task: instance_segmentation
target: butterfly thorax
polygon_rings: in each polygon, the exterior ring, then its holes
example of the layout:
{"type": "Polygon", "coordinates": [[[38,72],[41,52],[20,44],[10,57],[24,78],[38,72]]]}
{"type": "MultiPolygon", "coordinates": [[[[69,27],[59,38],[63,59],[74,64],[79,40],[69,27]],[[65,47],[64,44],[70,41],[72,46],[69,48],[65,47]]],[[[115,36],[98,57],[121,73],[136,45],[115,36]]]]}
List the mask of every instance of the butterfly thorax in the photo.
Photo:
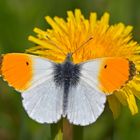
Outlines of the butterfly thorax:
{"type": "Polygon", "coordinates": [[[76,87],[79,81],[80,75],[80,65],[72,63],[70,60],[70,59],[69,55],[63,63],[55,64],[54,69],[54,81],[56,85],[56,87],[60,87],[63,88],[64,94],[63,109],[64,113],[67,107],[68,98],[69,90],[74,87],[76,87]]]}
{"type": "Polygon", "coordinates": [[[56,86],[64,88],[64,93],[67,93],[69,90],[69,88],[77,85],[79,80],[80,74],[80,65],[74,64],[73,63],[69,61],[65,61],[64,63],[60,64],[55,64],[54,69],[54,79],[56,86]]]}

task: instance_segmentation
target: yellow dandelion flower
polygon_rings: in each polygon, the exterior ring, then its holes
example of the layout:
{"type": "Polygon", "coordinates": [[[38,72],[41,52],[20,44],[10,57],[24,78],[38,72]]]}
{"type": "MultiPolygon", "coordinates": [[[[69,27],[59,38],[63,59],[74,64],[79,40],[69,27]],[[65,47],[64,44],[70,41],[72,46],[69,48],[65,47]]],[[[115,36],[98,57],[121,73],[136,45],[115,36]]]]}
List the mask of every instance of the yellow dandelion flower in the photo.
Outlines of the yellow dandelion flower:
{"type": "Polygon", "coordinates": [[[129,108],[132,114],[138,113],[138,108],[136,103],[135,98],[136,97],[140,99],[140,59],[140,47],[136,41],[132,40],[132,33],[131,33],[133,26],[125,26],[122,22],[114,25],[109,25],[109,13],[104,13],[100,20],[97,20],[97,16],[96,13],[91,13],[89,19],[87,19],[82,15],[80,10],[76,9],[74,13],[71,11],[66,12],[68,13],[67,21],[59,17],[54,17],[53,20],[50,16],[45,17],[46,21],[51,25],[52,29],[48,29],[44,31],[38,28],[33,29],[36,34],[37,32],[37,37],[29,36],[29,40],[37,44],[38,45],[27,50],[28,53],[36,54],[42,56],[43,56],[56,62],[63,62],[66,56],[64,55],[70,52],[74,52],[77,49],[84,44],[84,47],[82,47],[77,51],[73,55],[73,63],[80,63],[89,60],[97,58],[108,57],[122,57],[128,59],[134,63],[137,71],[135,77],[123,87],[119,91],[115,91],[112,95],[108,96],[108,102],[111,110],[112,110],[114,117],[116,117],[119,115],[120,105],[128,105],[129,108]],[[60,45],[60,48],[56,47],[60,45]],[[92,40],[89,39],[92,38],[92,40]]]}

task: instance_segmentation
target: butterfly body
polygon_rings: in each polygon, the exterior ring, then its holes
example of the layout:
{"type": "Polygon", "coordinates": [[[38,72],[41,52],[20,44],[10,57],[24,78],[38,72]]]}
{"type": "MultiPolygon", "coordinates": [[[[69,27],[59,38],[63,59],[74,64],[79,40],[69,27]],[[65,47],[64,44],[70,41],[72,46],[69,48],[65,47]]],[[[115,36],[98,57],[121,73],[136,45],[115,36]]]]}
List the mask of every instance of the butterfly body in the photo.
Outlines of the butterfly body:
{"type": "Polygon", "coordinates": [[[58,64],[54,64],[54,80],[56,87],[61,87],[63,90],[63,116],[66,116],[66,112],[68,101],[68,97],[70,88],[75,87],[76,87],[79,81],[80,77],[80,65],[76,64],[73,64],[73,63],[68,56],[65,61],[62,63],[58,64]]]}

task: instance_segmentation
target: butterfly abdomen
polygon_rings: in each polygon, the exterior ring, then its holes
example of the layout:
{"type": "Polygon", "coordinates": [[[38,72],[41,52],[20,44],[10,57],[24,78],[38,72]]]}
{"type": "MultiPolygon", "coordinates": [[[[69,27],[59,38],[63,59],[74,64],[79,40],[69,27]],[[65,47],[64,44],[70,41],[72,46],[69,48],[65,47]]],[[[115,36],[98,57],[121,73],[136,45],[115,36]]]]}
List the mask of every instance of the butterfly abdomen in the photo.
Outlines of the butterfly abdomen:
{"type": "Polygon", "coordinates": [[[71,62],[69,61],[67,61],[61,64],[56,64],[54,68],[54,80],[57,87],[59,87],[63,88],[64,93],[63,100],[63,116],[65,116],[68,102],[68,96],[70,88],[75,87],[76,87],[77,83],[78,85],[80,74],[80,67],[79,65],[75,65],[71,62]]]}

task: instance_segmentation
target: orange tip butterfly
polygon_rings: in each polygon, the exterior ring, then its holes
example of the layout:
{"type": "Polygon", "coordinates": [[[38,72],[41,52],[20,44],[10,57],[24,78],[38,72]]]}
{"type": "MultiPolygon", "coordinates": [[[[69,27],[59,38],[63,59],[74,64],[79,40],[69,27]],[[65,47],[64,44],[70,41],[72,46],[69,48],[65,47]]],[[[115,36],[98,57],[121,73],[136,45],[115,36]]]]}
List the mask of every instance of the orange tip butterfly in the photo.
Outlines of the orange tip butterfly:
{"type": "Polygon", "coordinates": [[[132,79],[135,73],[135,66],[132,62],[127,59],[119,57],[100,58],[92,60],[78,64],[74,64],[71,60],[72,54],[68,54],[64,62],[62,63],[56,63],[42,57],[27,54],[19,53],[9,53],[2,56],[1,57],[0,71],[3,78],[7,81],[10,86],[14,87],[17,91],[21,92],[23,105],[29,116],[33,119],[40,123],[55,123],[63,117],[66,117],[72,124],[85,126],[94,122],[101,114],[103,112],[106,100],[106,96],[113,93],[114,91],[118,90],[130,80],[132,79]]]}

